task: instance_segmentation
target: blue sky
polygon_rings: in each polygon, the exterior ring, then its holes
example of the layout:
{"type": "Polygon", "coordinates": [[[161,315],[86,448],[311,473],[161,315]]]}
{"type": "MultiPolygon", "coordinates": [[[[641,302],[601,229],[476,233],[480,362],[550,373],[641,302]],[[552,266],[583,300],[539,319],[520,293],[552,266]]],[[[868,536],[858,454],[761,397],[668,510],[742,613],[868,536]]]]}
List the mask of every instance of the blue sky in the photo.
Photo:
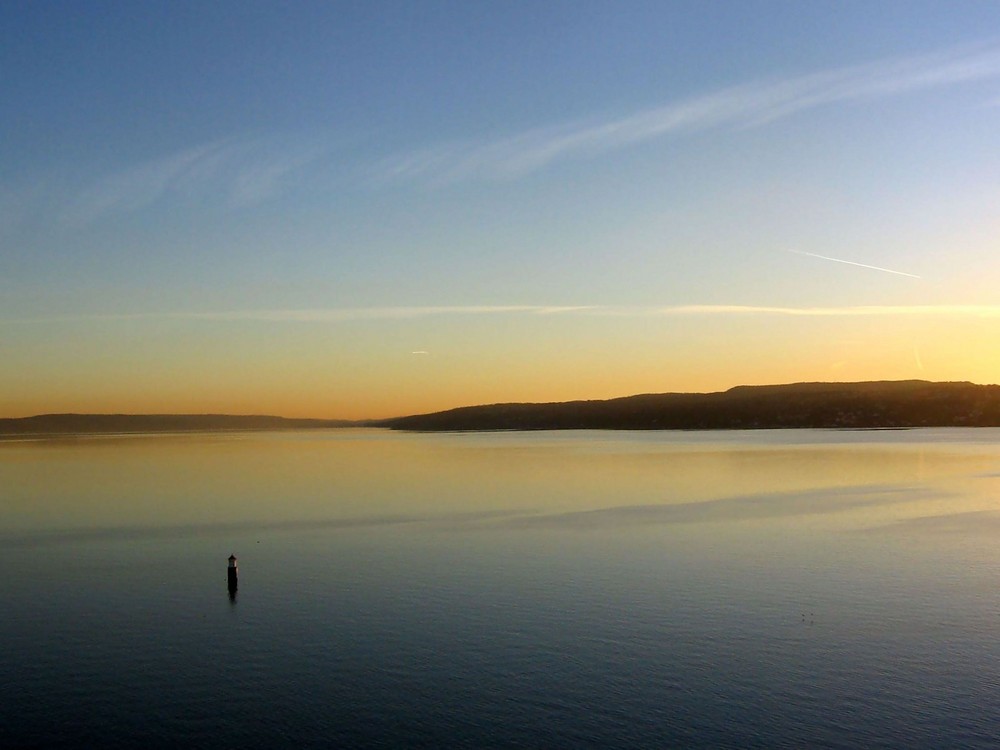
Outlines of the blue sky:
{"type": "Polygon", "coordinates": [[[412,387],[412,408],[444,408],[454,401],[602,397],[642,390],[705,390],[754,381],[915,377],[996,381],[1000,362],[956,358],[949,345],[981,350],[995,331],[1000,262],[1000,4],[984,2],[506,3],[7,3],[0,9],[0,351],[8,360],[0,411],[89,410],[125,409],[293,411],[352,417],[411,410],[407,400],[383,401],[385,389],[412,387]],[[254,391],[202,382],[205,369],[244,372],[278,342],[254,391]],[[878,354],[904,338],[895,361],[878,354]],[[579,381],[556,383],[570,363],[579,381]],[[649,361],[650,346],[677,355],[649,361]],[[170,400],[142,400],[170,390],[170,400]]]}

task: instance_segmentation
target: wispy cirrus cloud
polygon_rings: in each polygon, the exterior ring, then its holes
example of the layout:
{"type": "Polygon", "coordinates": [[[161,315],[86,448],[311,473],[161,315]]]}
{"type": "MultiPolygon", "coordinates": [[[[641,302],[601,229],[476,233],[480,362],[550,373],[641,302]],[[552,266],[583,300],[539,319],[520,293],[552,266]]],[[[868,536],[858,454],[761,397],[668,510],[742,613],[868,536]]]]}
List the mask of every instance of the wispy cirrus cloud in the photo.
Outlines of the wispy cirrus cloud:
{"type": "MultiPolygon", "coordinates": [[[[658,308],[637,308],[633,314],[660,315],[767,315],[812,317],[905,316],[1000,317],[1000,305],[922,305],[900,306],[836,306],[798,307],[719,305],[688,305],[658,308]]],[[[626,312],[629,308],[620,308],[626,312]]]]}
{"type": "Polygon", "coordinates": [[[585,306],[482,305],[478,306],[402,306],[308,309],[175,313],[168,316],[214,320],[246,320],[280,322],[336,322],[340,321],[408,319],[443,316],[481,315],[551,315],[577,313],[595,310],[600,308],[585,306]]]}
{"type": "Polygon", "coordinates": [[[7,322],[23,322],[47,320],[109,320],[176,319],[224,322],[325,323],[380,320],[405,320],[449,316],[607,316],[637,318],[714,316],[846,317],[921,317],[1000,318],[1000,305],[836,306],[797,307],[787,306],[715,305],[628,306],[596,305],[558,306],[554,305],[496,305],[492,306],[441,306],[375,307],[163,312],[48,316],[41,318],[8,319],[7,322]]]}
{"type": "MultiPolygon", "coordinates": [[[[1000,45],[949,49],[925,56],[898,58],[786,78],[750,82],[619,117],[587,119],[544,126],[503,137],[447,143],[392,156],[373,164],[368,173],[376,182],[442,184],[472,179],[489,180],[517,178],[559,161],[587,158],[660,138],[689,135],[720,127],[737,128],[759,126],[820,106],[891,97],[911,92],[1000,77],[1000,45]]],[[[79,226],[106,216],[134,212],[171,198],[221,201],[227,207],[249,207],[274,198],[295,185],[298,172],[328,156],[332,148],[317,143],[257,137],[232,137],[205,143],[137,163],[97,179],[68,202],[60,215],[62,222],[79,226]]]]}
{"type": "Polygon", "coordinates": [[[373,172],[377,181],[412,181],[440,184],[470,179],[501,179],[522,176],[560,160],[586,158],[663,137],[689,134],[720,127],[738,128],[763,125],[815,107],[891,97],[917,91],[1000,77],[1000,47],[982,45],[936,52],[928,55],[890,59],[797,76],[746,83],[621,117],[566,123],[533,129],[502,138],[451,143],[399,155],[382,161],[373,172]]]}
{"type": "Polygon", "coordinates": [[[230,207],[252,206],[277,196],[287,187],[292,174],[322,157],[328,149],[315,145],[286,146],[264,138],[230,138],[203,144],[139,163],[98,179],[71,200],[61,216],[62,222],[74,225],[86,224],[103,217],[140,210],[170,198],[219,200],[230,207]]]}

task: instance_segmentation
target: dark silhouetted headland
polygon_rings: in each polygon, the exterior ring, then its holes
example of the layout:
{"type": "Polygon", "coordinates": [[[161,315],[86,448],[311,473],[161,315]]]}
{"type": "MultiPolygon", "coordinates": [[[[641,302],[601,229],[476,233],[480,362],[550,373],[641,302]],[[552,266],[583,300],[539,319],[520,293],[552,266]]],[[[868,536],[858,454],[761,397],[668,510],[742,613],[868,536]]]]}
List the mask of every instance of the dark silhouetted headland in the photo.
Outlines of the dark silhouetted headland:
{"type": "Polygon", "coordinates": [[[429,431],[533,430],[552,429],[755,429],[788,428],[895,428],[937,426],[1000,426],[1000,386],[955,382],[933,382],[913,380],[851,383],[806,383],[764,386],[739,386],[724,392],[648,394],[605,400],[552,403],[515,403],[465,407],[441,412],[376,421],[369,424],[402,430],[429,431]]]}
{"type": "Polygon", "coordinates": [[[273,416],[251,415],[217,415],[213,414],[187,415],[162,414],[153,415],[101,414],[47,414],[29,417],[0,419],[0,435],[103,434],[253,430],[270,430],[343,427],[356,424],[346,420],[292,419],[273,416]]]}

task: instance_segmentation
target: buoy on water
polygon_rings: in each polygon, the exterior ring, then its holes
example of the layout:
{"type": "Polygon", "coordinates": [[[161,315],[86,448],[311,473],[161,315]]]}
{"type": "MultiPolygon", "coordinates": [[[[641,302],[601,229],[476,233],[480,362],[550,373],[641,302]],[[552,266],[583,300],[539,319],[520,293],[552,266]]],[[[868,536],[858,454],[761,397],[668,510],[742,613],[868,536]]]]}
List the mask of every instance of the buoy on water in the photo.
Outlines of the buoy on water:
{"type": "Polygon", "coordinates": [[[238,576],[237,557],[233,554],[231,554],[228,560],[228,589],[230,594],[234,594],[238,587],[238,576]]]}

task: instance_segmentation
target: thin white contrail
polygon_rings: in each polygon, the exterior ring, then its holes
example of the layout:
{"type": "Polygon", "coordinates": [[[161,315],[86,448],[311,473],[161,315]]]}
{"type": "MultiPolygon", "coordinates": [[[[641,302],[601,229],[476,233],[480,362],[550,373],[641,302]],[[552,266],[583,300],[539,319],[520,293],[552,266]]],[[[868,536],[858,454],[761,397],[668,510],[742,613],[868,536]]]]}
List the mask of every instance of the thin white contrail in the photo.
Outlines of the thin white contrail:
{"type": "Polygon", "coordinates": [[[922,277],[918,275],[910,273],[842,259],[817,254],[798,250],[789,250],[788,252],[824,260],[846,264],[869,269],[897,275],[920,279],[922,277]]]}

